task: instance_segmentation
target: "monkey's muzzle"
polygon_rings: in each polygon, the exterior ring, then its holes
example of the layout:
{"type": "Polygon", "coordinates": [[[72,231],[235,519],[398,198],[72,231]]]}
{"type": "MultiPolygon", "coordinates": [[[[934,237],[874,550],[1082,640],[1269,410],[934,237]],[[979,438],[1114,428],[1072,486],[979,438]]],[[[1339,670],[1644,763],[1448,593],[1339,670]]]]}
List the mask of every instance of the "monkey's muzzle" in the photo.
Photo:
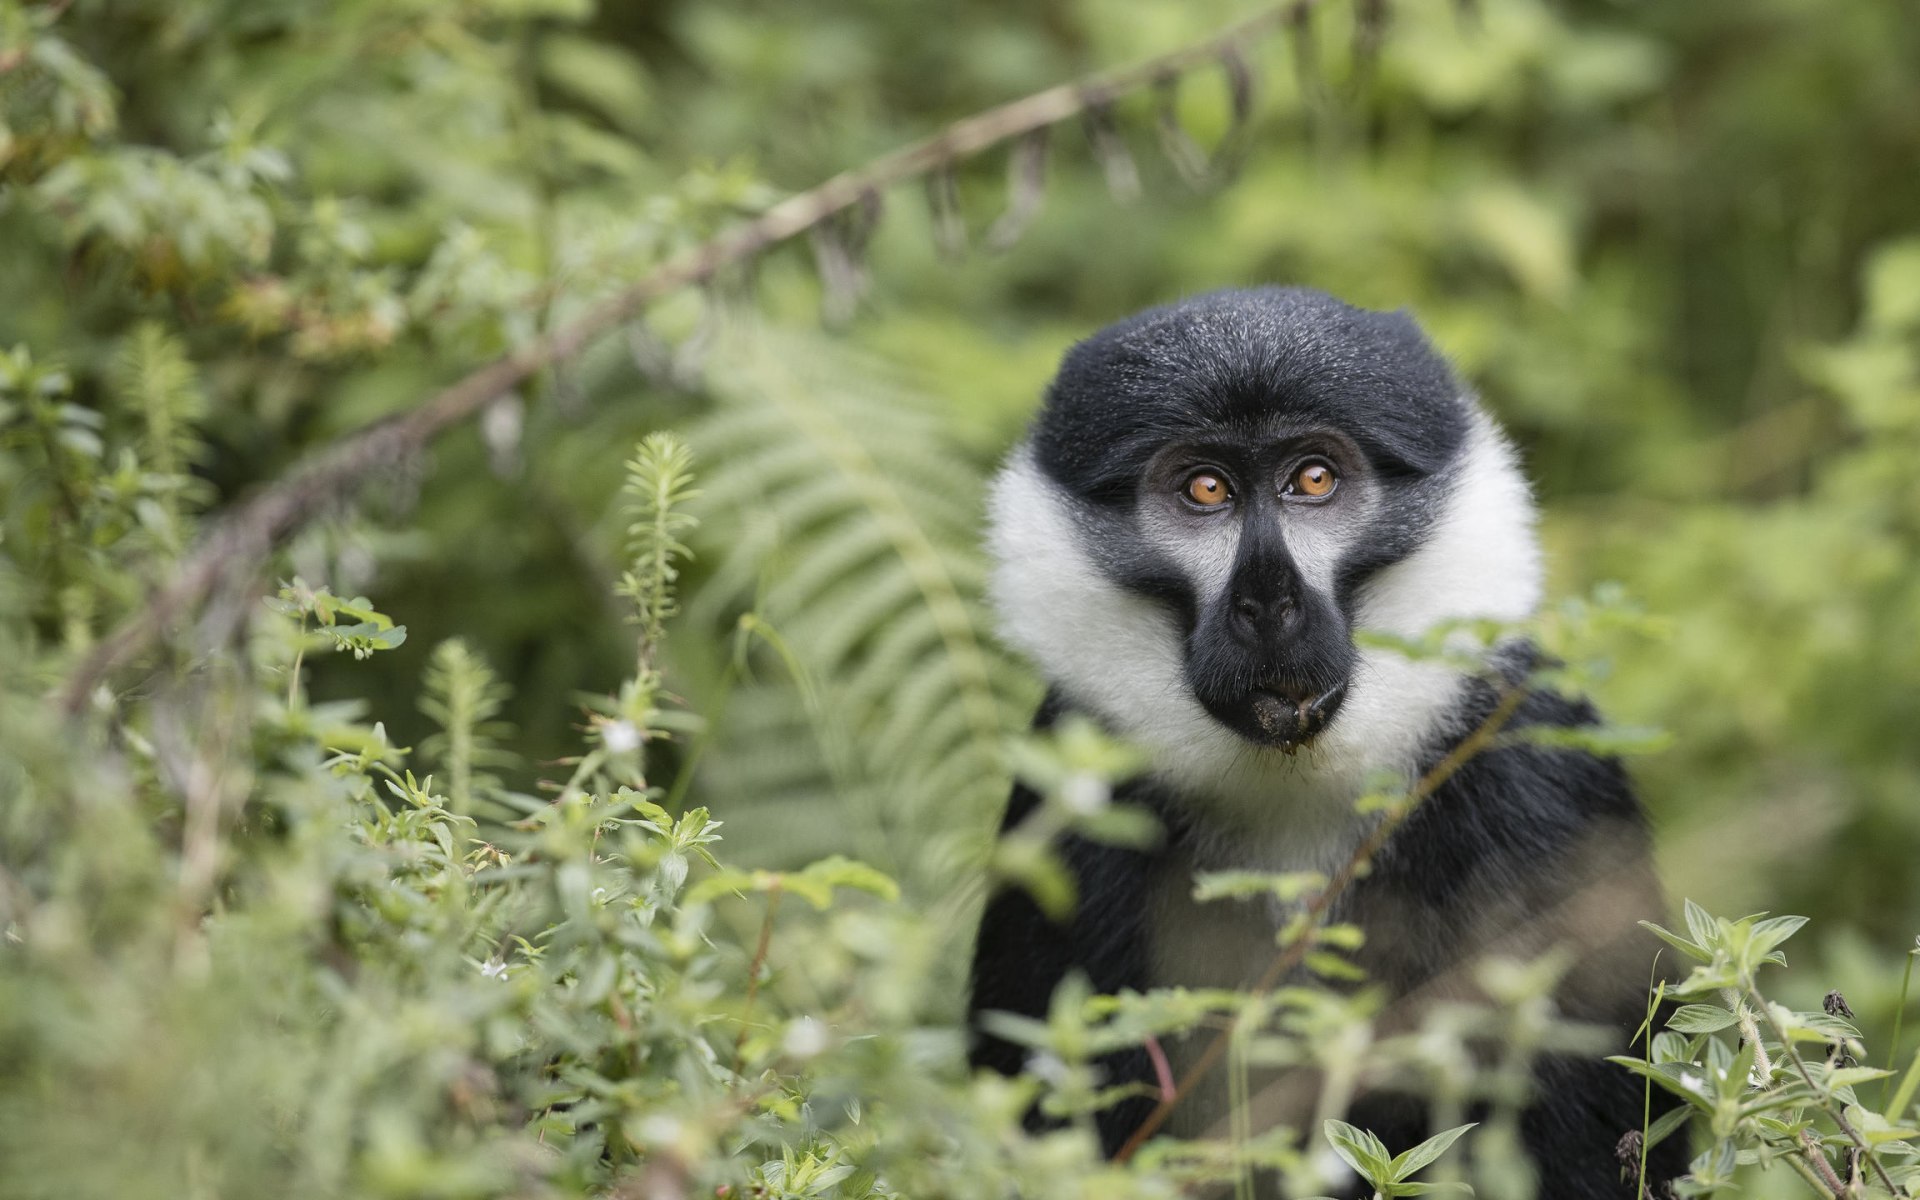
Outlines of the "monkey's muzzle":
{"type": "Polygon", "coordinates": [[[1247,703],[1258,740],[1292,753],[1311,740],[1327,726],[1343,701],[1347,688],[1344,682],[1322,692],[1299,695],[1288,689],[1257,689],[1249,694],[1247,703]]]}

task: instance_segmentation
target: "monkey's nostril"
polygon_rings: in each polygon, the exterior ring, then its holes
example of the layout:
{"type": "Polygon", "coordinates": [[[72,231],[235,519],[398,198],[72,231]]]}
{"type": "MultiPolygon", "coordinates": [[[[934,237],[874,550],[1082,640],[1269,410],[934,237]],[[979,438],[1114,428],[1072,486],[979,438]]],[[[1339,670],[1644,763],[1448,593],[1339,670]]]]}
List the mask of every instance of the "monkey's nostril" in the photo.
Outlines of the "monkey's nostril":
{"type": "Polygon", "coordinates": [[[1256,601],[1243,595],[1236,595],[1232,601],[1233,611],[1245,621],[1256,622],[1260,620],[1263,614],[1262,606],[1256,601]]]}

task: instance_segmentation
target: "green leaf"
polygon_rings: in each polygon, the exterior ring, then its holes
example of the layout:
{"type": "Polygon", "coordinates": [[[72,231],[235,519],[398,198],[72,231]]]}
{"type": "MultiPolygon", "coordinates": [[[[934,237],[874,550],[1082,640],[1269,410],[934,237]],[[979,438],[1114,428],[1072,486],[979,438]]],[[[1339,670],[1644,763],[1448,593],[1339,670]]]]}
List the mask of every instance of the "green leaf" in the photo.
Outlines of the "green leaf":
{"type": "Polygon", "coordinates": [[[1789,938],[1807,923],[1808,918],[1797,916],[1782,916],[1761,921],[1754,925],[1749,935],[1749,952],[1762,955],[1766,954],[1789,938]]]}
{"type": "Polygon", "coordinates": [[[1876,329],[1903,330],[1920,327],[1920,238],[1908,238],[1883,245],[1871,258],[1866,275],[1866,315],[1868,325],[1876,329]]]}
{"type": "Polygon", "coordinates": [[[1399,1182],[1435,1161],[1456,1141],[1478,1123],[1468,1123],[1435,1135],[1396,1157],[1389,1164],[1391,1181],[1399,1182]]]}
{"type": "Polygon", "coordinates": [[[1328,879],[1323,873],[1306,871],[1272,873],[1240,870],[1195,873],[1193,899],[1204,902],[1225,898],[1242,898],[1259,895],[1270,895],[1283,902],[1293,902],[1324,886],[1328,879]]]}
{"type": "Polygon", "coordinates": [[[1904,1116],[1917,1088],[1920,1088],[1920,1050],[1916,1050],[1913,1060],[1886,1109],[1883,1115],[1889,1124],[1896,1124],[1904,1116]]]}
{"type": "Polygon", "coordinates": [[[1712,954],[1700,946],[1654,923],[1642,920],[1639,924],[1653,933],[1675,949],[1696,961],[1704,963],[1712,961],[1712,954]]]}
{"type": "Polygon", "coordinates": [[[1618,757],[1655,753],[1669,748],[1674,740],[1668,731],[1651,727],[1623,726],[1575,726],[1533,725],[1514,732],[1510,738],[1531,744],[1557,748],[1581,750],[1601,756],[1618,757]]]}
{"type": "Polygon", "coordinates": [[[1835,1069],[1826,1076],[1825,1083],[1829,1088],[1853,1087],[1863,1083],[1889,1077],[1894,1073],[1880,1068],[1857,1067],[1844,1067],[1835,1069]]]}
{"type": "Polygon", "coordinates": [[[1729,1027],[1738,1022],[1735,1014],[1728,1010],[1709,1005],[1689,1004],[1677,1008],[1667,1023],[1668,1028],[1684,1033],[1712,1033],[1729,1027]]]}
{"type": "Polygon", "coordinates": [[[1610,1056],[1606,1061],[1619,1065],[1706,1110],[1711,1110],[1714,1098],[1708,1087],[1706,1073],[1700,1066],[1690,1063],[1664,1063],[1654,1064],[1627,1056],[1610,1056]]]}
{"type": "Polygon", "coordinates": [[[899,885],[883,872],[867,864],[837,855],[810,864],[795,876],[788,876],[789,885],[797,878],[823,885],[829,888],[850,888],[868,893],[889,901],[899,899],[899,885]]]}
{"type": "Polygon", "coordinates": [[[1326,979],[1353,982],[1366,980],[1365,971],[1337,953],[1330,951],[1313,951],[1305,955],[1304,964],[1309,971],[1326,979]]]}
{"type": "Polygon", "coordinates": [[[1684,903],[1684,913],[1687,925],[1695,942],[1702,948],[1710,948],[1719,941],[1719,928],[1716,919],[1701,906],[1688,898],[1684,903]]]}
{"type": "Polygon", "coordinates": [[[1095,813],[1077,817],[1074,822],[1074,830],[1104,845],[1146,850],[1157,844],[1164,832],[1161,822],[1148,810],[1138,805],[1115,804],[1095,813]]]}
{"type": "Polygon", "coordinates": [[[1646,1132],[1646,1146],[1650,1149],[1686,1125],[1693,1115],[1693,1111],[1684,1105],[1671,1109],[1650,1125],[1646,1132]]]}
{"type": "Polygon", "coordinates": [[[1367,1181],[1377,1187],[1388,1182],[1390,1158],[1384,1145],[1374,1135],[1337,1119],[1327,1119],[1324,1123],[1324,1133],[1337,1154],[1367,1181]]]}
{"type": "Polygon", "coordinates": [[[1365,943],[1365,932],[1360,926],[1343,923],[1336,923],[1319,927],[1314,934],[1316,944],[1331,946],[1348,951],[1359,950],[1365,943]]]}

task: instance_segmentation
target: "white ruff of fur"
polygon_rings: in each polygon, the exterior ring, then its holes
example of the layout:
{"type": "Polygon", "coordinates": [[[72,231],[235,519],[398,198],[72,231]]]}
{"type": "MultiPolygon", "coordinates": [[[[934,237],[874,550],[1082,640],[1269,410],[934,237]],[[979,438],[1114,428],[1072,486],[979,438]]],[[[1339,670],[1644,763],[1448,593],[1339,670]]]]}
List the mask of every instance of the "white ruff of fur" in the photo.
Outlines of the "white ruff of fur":
{"type": "MultiPolygon", "coordinates": [[[[1184,677],[1184,645],[1174,617],[1163,606],[1115,585],[1099,571],[1086,548],[1076,500],[1043,475],[1024,445],[1012,454],[991,495],[989,546],[996,564],[991,590],[1004,638],[1033,659],[1049,682],[1152,754],[1153,773],[1217,804],[1221,818],[1266,816],[1256,827],[1269,830],[1275,805],[1288,809],[1289,838],[1304,867],[1335,854],[1352,826],[1351,803],[1377,773],[1411,774],[1419,754],[1450,721],[1464,679],[1445,666],[1368,648],[1361,652],[1344,704],[1326,731],[1294,756],[1251,744],[1215,721],[1195,699],[1184,677]]],[[[1364,584],[1358,598],[1358,627],[1410,638],[1444,621],[1462,618],[1525,619],[1540,600],[1542,568],[1534,528],[1535,510],[1512,449],[1490,419],[1476,409],[1443,512],[1418,550],[1364,584]]]]}

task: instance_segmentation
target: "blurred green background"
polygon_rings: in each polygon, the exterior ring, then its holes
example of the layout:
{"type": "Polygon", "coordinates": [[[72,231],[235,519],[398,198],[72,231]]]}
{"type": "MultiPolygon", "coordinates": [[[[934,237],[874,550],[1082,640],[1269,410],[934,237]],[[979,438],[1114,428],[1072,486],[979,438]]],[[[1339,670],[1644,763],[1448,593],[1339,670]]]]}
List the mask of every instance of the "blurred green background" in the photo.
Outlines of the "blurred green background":
{"type": "MultiPolygon", "coordinates": [[[[412,694],[432,646],[460,634],[512,683],[513,785],[531,791],[576,740],[577,693],[607,690],[630,668],[630,636],[613,601],[620,463],[646,430],[685,429],[701,457],[703,519],[670,676],[710,731],[675,750],[676,788],[724,817],[731,859],[785,865],[850,844],[963,924],[1004,784],[990,747],[1026,720],[1038,684],[994,645],[979,599],[979,491],[1071,341],[1140,307],[1220,285],[1307,283],[1367,306],[1411,308],[1515,435],[1543,498],[1555,596],[1615,580],[1668,625],[1664,639],[1622,641],[1598,700],[1615,721],[1670,730],[1671,747],[1637,763],[1671,889],[1727,912],[1764,908],[1817,917],[1832,969],[1872,996],[1887,980],[1860,947],[1904,948],[1920,918],[1920,223],[1920,15],[1900,0],[1398,1],[1388,6],[1378,61],[1356,59],[1350,7],[1323,4],[1307,30],[1247,46],[1259,89],[1236,176],[1190,187],[1156,146],[1152,97],[1123,100],[1113,118],[1141,177],[1138,197],[1114,194],[1078,123],[1053,130],[1043,210],[1009,250],[980,246],[1006,198],[1004,153],[973,160],[955,180],[974,253],[943,256],[921,188],[894,190],[864,258],[870,284],[851,315],[832,322],[804,244],[685,295],[452,437],[294,544],[280,570],[370,595],[412,633],[397,653],[316,666],[315,695],[367,697],[403,745],[427,735],[412,694]],[[739,614],[751,608],[775,631],[734,665],[739,614]]],[[[1048,2],[428,0],[104,0],[61,6],[0,1],[0,343],[69,369],[78,401],[117,421],[115,364],[143,322],[165,328],[189,359],[207,505],[231,500],[338,434],[397,410],[745,213],[987,105],[1179,45],[1251,10],[1222,0],[1052,0],[1048,2]]],[[[102,600],[27,565],[25,603],[57,669],[142,600],[138,586],[102,600]]],[[[1183,127],[1210,146],[1230,124],[1224,73],[1199,70],[1176,96],[1183,127]]],[[[152,546],[112,551],[137,579],[157,575],[152,546]]],[[[8,544],[23,545],[26,500],[12,494],[8,544]]]]}

